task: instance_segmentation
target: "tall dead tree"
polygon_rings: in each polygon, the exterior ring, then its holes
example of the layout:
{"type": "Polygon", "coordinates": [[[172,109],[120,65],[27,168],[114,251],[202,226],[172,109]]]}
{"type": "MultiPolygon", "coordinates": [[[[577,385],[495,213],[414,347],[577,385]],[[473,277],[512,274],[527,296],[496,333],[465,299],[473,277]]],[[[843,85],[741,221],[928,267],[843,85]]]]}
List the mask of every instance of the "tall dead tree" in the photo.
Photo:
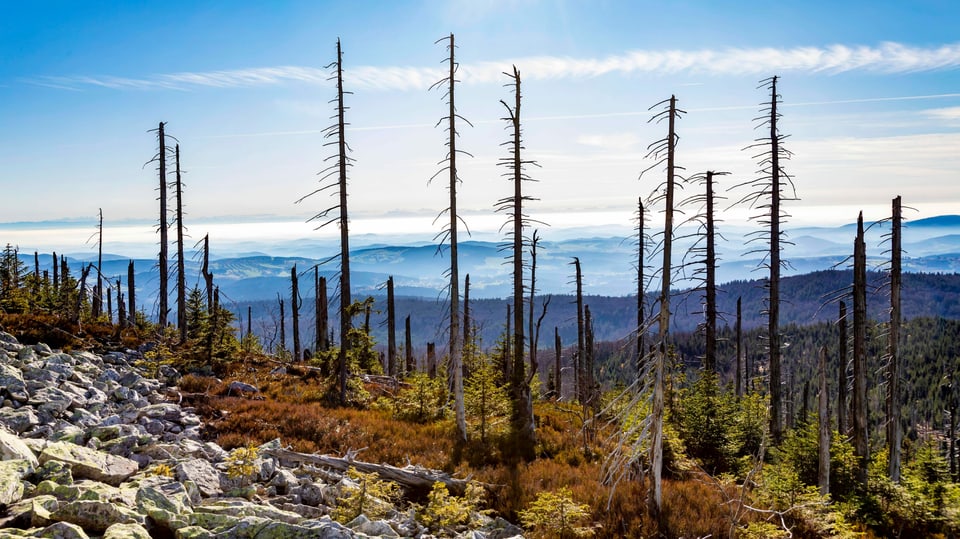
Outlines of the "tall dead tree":
{"type": "Polygon", "coordinates": [[[282,354],[287,350],[286,343],[285,316],[285,301],[279,293],[277,295],[279,310],[279,314],[280,350],[282,354]]]}
{"type": "Polygon", "coordinates": [[[838,389],[837,418],[837,427],[838,431],[841,436],[847,436],[848,432],[847,410],[848,394],[848,357],[847,310],[846,303],[842,301],[839,303],[838,330],[838,377],[837,381],[838,389]]]}
{"type": "Polygon", "coordinates": [[[60,283],[59,274],[59,259],[55,251],[52,254],[52,278],[53,280],[52,285],[55,292],[59,290],[60,283]]]}
{"type": "Polygon", "coordinates": [[[784,233],[781,227],[787,216],[782,207],[782,202],[796,199],[795,188],[791,179],[783,169],[782,163],[792,155],[782,144],[786,136],[780,133],[779,126],[781,97],[777,90],[778,77],[774,76],[761,82],[761,87],[768,89],[770,93],[769,101],[763,104],[757,127],[769,130],[767,135],[746,148],[762,150],[756,155],[760,168],[759,177],[740,185],[751,187],[752,191],[738,202],[762,212],[750,217],[765,228],[757,231],[749,241],[766,242],[768,248],[755,250],[765,254],[763,265],[769,272],[765,285],[768,290],[767,307],[767,342],[769,358],[770,420],[770,433],[775,444],[779,444],[783,435],[782,354],[781,336],[779,330],[780,292],[780,281],[781,269],[784,263],[781,258],[784,233]]]}
{"type": "Polygon", "coordinates": [[[117,324],[119,328],[127,327],[127,320],[120,278],[118,277],[116,281],[117,308],[118,314],[117,318],[118,322],[117,324]]]}
{"type": "Polygon", "coordinates": [[[157,131],[158,143],[158,153],[156,158],[159,163],[159,200],[160,204],[159,215],[159,224],[160,244],[158,264],[159,274],[158,323],[161,328],[165,328],[167,324],[168,310],[168,253],[167,192],[166,169],[166,156],[165,123],[160,121],[157,131]]]}
{"type": "Polygon", "coordinates": [[[458,237],[459,215],[457,211],[457,187],[460,180],[458,176],[457,161],[458,153],[467,153],[457,149],[457,118],[469,122],[457,113],[455,102],[456,73],[458,65],[455,59],[455,38],[453,33],[437,42],[446,41],[448,54],[448,75],[434,84],[430,88],[445,88],[444,96],[448,108],[447,113],[437,124],[446,123],[447,140],[446,145],[448,149],[445,159],[441,162],[444,166],[435,174],[434,178],[444,172],[448,172],[448,183],[449,205],[444,211],[448,218],[444,228],[439,235],[442,244],[449,242],[450,265],[449,270],[449,351],[448,376],[454,397],[455,425],[455,440],[459,444],[467,442],[467,431],[464,406],[463,385],[463,341],[461,340],[458,254],[458,237]]]}
{"type": "Polygon", "coordinates": [[[888,332],[887,361],[887,385],[886,406],[887,418],[886,433],[888,453],[888,471],[890,479],[895,482],[900,482],[902,435],[900,389],[901,368],[900,349],[901,327],[902,250],[902,239],[901,235],[902,219],[901,197],[897,196],[892,202],[891,237],[890,298],[890,318],[888,332]]]}
{"type": "Polygon", "coordinates": [[[202,276],[204,280],[207,300],[207,305],[208,313],[213,313],[213,275],[209,270],[209,236],[208,234],[204,236],[203,243],[203,253],[201,271],[202,276]]]}
{"type": "Polygon", "coordinates": [[[465,345],[471,342],[471,316],[469,296],[470,286],[470,275],[466,273],[464,281],[463,319],[463,342],[465,345]]]}
{"type": "Polygon", "coordinates": [[[819,458],[818,477],[818,485],[820,489],[820,494],[824,496],[828,495],[830,491],[830,432],[829,409],[829,396],[827,382],[827,353],[825,347],[820,347],[819,354],[818,375],[819,387],[818,410],[819,425],[818,432],[818,454],[819,458]]]}
{"type": "Polygon", "coordinates": [[[867,418],[866,359],[866,253],[862,212],[858,215],[857,232],[854,249],[853,316],[853,393],[852,400],[853,438],[854,452],[858,459],[857,478],[863,489],[867,489],[867,482],[869,458],[869,444],[867,418]]]}
{"type": "Polygon", "coordinates": [[[594,413],[599,412],[599,387],[596,382],[595,363],[595,345],[593,321],[589,305],[585,305],[584,310],[585,337],[584,362],[585,392],[586,397],[583,402],[584,410],[590,410],[594,413]]]}
{"type": "Polygon", "coordinates": [[[585,331],[584,308],[582,292],[582,268],[578,257],[573,257],[573,263],[575,270],[575,295],[577,323],[577,351],[575,356],[576,388],[576,395],[581,404],[586,404],[586,388],[585,359],[585,331]]]}
{"type": "Polygon", "coordinates": [[[645,336],[647,332],[647,327],[645,303],[645,292],[646,288],[645,273],[645,264],[647,241],[645,229],[646,225],[646,217],[642,197],[638,197],[637,226],[637,313],[636,331],[637,377],[642,371],[642,364],[645,353],[645,336]]]}
{"type": "Polygon", "coordinates": [[[539,317],[535,318],[536,304],[535,306],[536,284],[537,252],[540,238],[536,229],[530,237],[530,280],[528,306],[528,340],[529,372],[534,374],[538,372],[539,367],[538,362],[538,352],[540,332],[543,320],[546,316],[548,307],[552,297],[548,295],[545,300],[541,303],[541,311],[539,317]]]}
{"type": "Polygon", "coordinates": [[[187,341],[186,282],[185,277],[183,207],[183,198],[179,144],[175,145],[175,162],[176,166],[175,181],[176,205],[177,243],[177,324],[181,344],[187,341]]]}
{"type": "Polygon", "coordinates": [[[397,354],[396,331],[396,314],[394,290],[394,281],[393,276],[389,276],[387,282],[387,323],[388,335],[387,364],[387,376],[397,376],[397,367],[396,360],[397,354]]]}
{"type": "Polygon", "coordinates": [[[554,372],[555,380],[554,384],[556,393],[556,397],[558,401],[562,398],[562,344],[558,327],[555,326],[555,337],[554,341],[555,357],[555,365],[554,372]]]}
{"type": "Polygon", "coordinates": [[[744,360],[742,350],[742,297],[738,297],[736,305],[735,340],[736,353],[735,380],[735,393],[738,398],[743,396],[743,370],[743,362],[744,360]]]}
{"type": "Polygon", "coordinates": [[[411,325],[411,319],[409,314],[405,319],[405,371],[408,375],[414,373],[416,369],[415,359],[413,351],[411,325]]]}
{"type": "Polygon", "coordinates": [[[499,159],[498,165],[508,168],[504,174],[513,184],[513,195],[497,201],[497,210],[507,213],[511,229],[507,236],[512,240],[511,254],[513,273],[513,365],[510,381],[511,394],[513,402],[512,429],[515,457],[527,461],[533,460],[536,441],[533,419],[532,401],[529,383],[535,373],[525,368],[524,357],[525,348],[523,274],[524,257],[523,242],[523,232],[528,219],[523,212],[523,203],[533,199],[523,195],[522,183],[533,180],[523,171],[527,165],[536,165],[533,161],[523,159],[521,112],[521,79],[519,70],[514,65],[512,73],[505,73],[510,79],[508,85],[514,89],[514,107],[501,100],[507,115],[502,119],[507,121],[512,135],[507,143],[509,157],[499,159]]]}
{"type": "Polygon", "coordinates": [[[94,319],[100,318],[102,311],[103,285],[102,270],[102,262],[103,222],[103,217],[102,208],[98,209],[97,244],[98,248],[97,271],[97,278],[92,297],[92,315],[94,319]]]}
{"type": "Polygon", "coordinates": [[[326,352],[330,347],[329,333],[327,283],[326,277],[320,276],[318,268],[315,268],[315,273],[316,303],[315,307],[316,325],[316,348],[318,352],[326,352]]]}
{"type": "Polygon", "coordinates": [[[135,265],[133,260],[129,260],[128,264],[127,279],[127,288],[128,310],[129,322],[132,327],[136,327],[136,312],[135,275],[135,265]]]}
{"type": "Polygon", "coordinates": [[[293,361],[297,362],[302,359],[302,353],[299,326],[299,311],[302,304],[299,291],[298,275],[296,269],[296,263],[291,269],[291,303],[292,325],[293,353],[293,361]]]}

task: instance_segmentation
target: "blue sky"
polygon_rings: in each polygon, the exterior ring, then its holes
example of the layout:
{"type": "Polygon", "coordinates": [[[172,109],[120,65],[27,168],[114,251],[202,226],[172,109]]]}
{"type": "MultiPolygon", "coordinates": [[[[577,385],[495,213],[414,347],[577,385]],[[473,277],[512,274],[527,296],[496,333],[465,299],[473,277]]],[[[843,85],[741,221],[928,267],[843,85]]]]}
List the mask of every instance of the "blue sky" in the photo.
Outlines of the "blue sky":
{"type": "MultiPolygon", "coordinates": [[[[749,151],[758,104],[766,98],[757,81],[778,74],[784,102],[782,126],[795,156],[785,167],[795,178],[799,198],[788,209],[797,225],[850,222],[862,208],[868,220],[885,217],[890,199],[901,194],[916,218],[960,211],[960,39],[956,31],[960,8],[956,2],[740,2],[620,2],[455,0],[412,2],[23,2],[6,6],[0,26],[0,180],[4,193],[0,223],[75,220],[74,233],[0,224],[0,240],[29,249],[84,242],[101,207],[115,246],[154,248],[155,181],[152,167],[143,165],[155,152],[152,130],[160,120],[181,141],[191,236],[269,241],[274,235],[311,237],[335,234],[313,232],[304,220],[329,204],[320,198],[293,203],[314,189],[328,152],[320,131],[330,124],[332,88],[323,68],[334,58],[336,38],[342,39],[348,98],[348,137],[356,163],[350,176],[350,207],[357,232],[374,234],[416,232],[427,238],[446,195],[442,181],[427,185],[444,154],[442,130],[433,126],[444,111],[440,93],[426,90],[441,70],[445,52],[434,40],[455,32],[460,64],[459,111],[476,125],[462,126],[461,147],[476,156],[461,162],[461,208],[476,231],[494,231],[503,219],[491,207],[511,189],[494,165],[503,152],[502,100],[511,98],[499,73],[515,63],[523,75],[526,149],[543,168],[533,170],[531,213],[553,225],[544,237],[573,225],[625,230],[637,197],[650,193],[660,178],[638,178],[647,144],[663,136],[662,126],[647,123],[649,106],[675,93],[687,115],[680,123],[679,163],[692,173],[708,169],[729,171],[726,187],[752,178],[756,167],[749,151]]],[[[744,210],[724,214],[728,223],[742,222],[744,210]]]]}

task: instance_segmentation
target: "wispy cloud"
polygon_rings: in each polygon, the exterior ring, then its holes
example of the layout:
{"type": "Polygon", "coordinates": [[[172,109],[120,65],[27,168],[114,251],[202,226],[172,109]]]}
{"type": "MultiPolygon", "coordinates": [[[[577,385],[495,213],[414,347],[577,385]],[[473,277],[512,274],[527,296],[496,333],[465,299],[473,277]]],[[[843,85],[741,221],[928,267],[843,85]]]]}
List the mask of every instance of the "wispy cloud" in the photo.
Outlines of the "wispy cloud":
{"type": "MultiPolygon", "coordinates": [[[[640,50],[599,58],[576,58],[552,56],[523,57],[461,65],[458,75],[461,81],[468,84],[499,83],[511,65],[517,65],[528,80],[583,79],[615,74],[666,74],[687,73],[705,75],[764,75],[772,72],[841,73],[857,71],[885,74],[955,69],[960,67],[960,43],[925,48],[887,42],[875,47],[836,44],[824,47],[770,48],[733,48],[718,50],[640,50]]],[[[293,83],[326,84],[330,76],[326,69],[300,66],[271,67],[203,72],[184,72],[136,78],[109,76],[51,76],[28,79],[23,82],[56,88],[71,89],[98,87],[117,89],[178,89],[249,87],[293,83]]],[[[444,76],[442,70],[435,68],[391,66],[363,66],[345,70],[345,77],[353,88],[373,90],[404,90],[423,89],[444,76]]]]}
{"type": "Polygon", "coordinates": [[[950,122],[955,122],[960,121],[960,107],[947,107],[945,108],[932,109],[924,111],[924,115],[939,120],[950,122]]]}

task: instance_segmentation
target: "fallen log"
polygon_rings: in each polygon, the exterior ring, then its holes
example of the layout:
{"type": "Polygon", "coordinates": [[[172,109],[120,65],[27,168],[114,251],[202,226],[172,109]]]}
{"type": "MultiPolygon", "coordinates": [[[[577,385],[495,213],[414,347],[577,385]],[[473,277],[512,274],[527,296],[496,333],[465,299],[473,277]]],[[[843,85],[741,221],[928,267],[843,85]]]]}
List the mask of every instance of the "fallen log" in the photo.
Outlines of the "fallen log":
{"type": "Polygon", "coordinates": [[[467,485],[470,481],[466,479],[458,479],[438,470],[432,470],[417,466],[409,465],[402,468],[384,464],[376,464],[345,458],[326,455],[307,454],[281,448],[265,449],[264,453],[284,461],[296,463],[303,463],[326,467],[345,472],[351,467],[363,473],[377,473],[382,479],[394,482],[411,491],[415,491],[422,494],[428,493],[437,481],[445,484],[450,494],[461,496],[465,493],[467,485]]]}

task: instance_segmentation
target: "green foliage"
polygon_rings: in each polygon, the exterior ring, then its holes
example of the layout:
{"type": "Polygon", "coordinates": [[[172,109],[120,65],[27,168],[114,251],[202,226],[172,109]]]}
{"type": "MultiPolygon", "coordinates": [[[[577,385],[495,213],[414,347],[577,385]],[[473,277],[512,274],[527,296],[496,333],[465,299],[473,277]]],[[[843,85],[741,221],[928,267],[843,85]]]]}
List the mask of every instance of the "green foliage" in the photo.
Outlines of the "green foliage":
{"type": "Polygon", "coordinates": [[[428,495],[428,503],[424,506],[417,506],[417,513],[420,521],[432,531],[438,531],[443,528],[448,528],[471,524],[473,517],[482,512],[479,508],[483,503],[484,491],[482,487],[474,483],[468,483],[464,496],[460,497],[450,495],[445,484],[437,481],[428,495]]]}
{"type": "Polygon", "coordinates": [[[399,392],[394,400],[394,416],[401,419],[422,423],[442,418],[445,413],[444,405],[447,399],[447,385],[441,377],[431,378],[426,373],[416,372],[409,375],[405,380],[405,387],[399,392]]]}
{"type": "Polygon", "coordinates": [[[470,428],[478,435],[482,443],[486,443],[488,436],[499,431],[505,423],[510,411],[510,400],[506,389],[497,384],[499,377],[492,362],[484,356],[478,354],[478,358],[474,363],[470,375],[464,382],[464,404],[470,428]]]}
{"type": "Polygon", "coordinates": [[[239,447],[232,450],[225,459],[227,466],[227,474],[230,479],[240,479],[242,483],[258,472],[256,462],[259,457],[259,451],[257,447],[251,444],[245,447],[239,447]]]}
{"type": "Polygon", "coordinates": [[[384,518],[389,512],[394,509],[393,505],[399,501],[402,493],[399,486],[393,482],[379,479],[377,473],[363,473],[352,467],[347,470],[346,477],[351,483],[341,482],[341,491],[337,499],[337,505],[333,510],[330,516],[339,522],[346,524],[362,514],[373,520],[384,518]]]}
{"type": "Polygon", "coordinates": [[[29,307],[28,296],[25,289],[21,288],[24,278],[25,268],[23,263],[19,260],[17,249],[8,243],[0,256],[0,309],[9,313],[22,313],[27,311],[29,307]]]}
{"type": "Polygon", "coordinates": [[[542,537],[557,537],[561,539],[568,537],[583,537],[592,536],[594,532],[593,528],[580,526],[590,515],[589,505],[575,503],[570,489],[564,487],[555,492],[547,491],[538,493],[537,497],[526,509],[519,512],[519,516],[524,527],[528,528],[542,537]]]}

